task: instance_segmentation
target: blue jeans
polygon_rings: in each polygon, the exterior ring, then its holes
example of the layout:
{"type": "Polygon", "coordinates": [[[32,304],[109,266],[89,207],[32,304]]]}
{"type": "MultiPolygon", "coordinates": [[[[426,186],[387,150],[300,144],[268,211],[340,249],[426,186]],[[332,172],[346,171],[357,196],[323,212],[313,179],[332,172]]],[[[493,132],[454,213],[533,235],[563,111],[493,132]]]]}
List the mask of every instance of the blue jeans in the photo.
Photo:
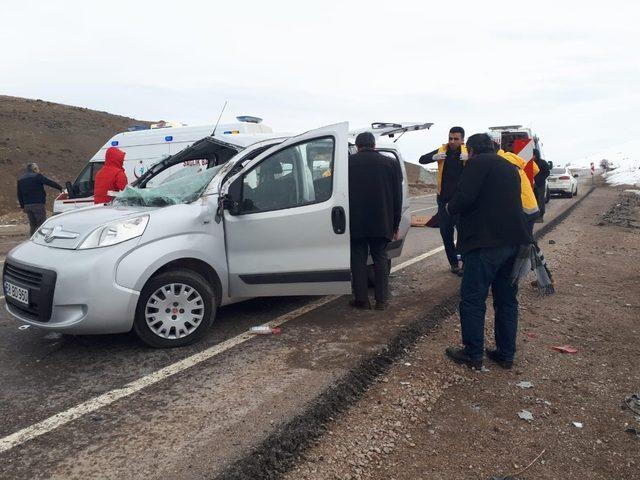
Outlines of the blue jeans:
{"type": "Polygon", "coordinates": [[[513,360],[516,348],[516,338],[518,318],[518,303],[517,298],[518,286],[511,284],[510,277],[518,250],[517,246],[477,249],[465,254],[464,272],[461,287],[460,313],[462,338],[466,355],[475,360],[482,359],[484,352],[484,332],[486,309],[486,302],[489,290],[491,288],[495,313],[495,342],[500,356],[505,360],[513,360]]]}
{"type": "Polygon", "coordinates": [[[437,200],[438,208],[438,220],[439,228],[448,261],[450,265],[455,266],[459,265],[456,248],[454,240],[454,231],[457,227],[458,219],[458,215],[449,215],[445,208],[446,203],[439,199],[437,200]]]}

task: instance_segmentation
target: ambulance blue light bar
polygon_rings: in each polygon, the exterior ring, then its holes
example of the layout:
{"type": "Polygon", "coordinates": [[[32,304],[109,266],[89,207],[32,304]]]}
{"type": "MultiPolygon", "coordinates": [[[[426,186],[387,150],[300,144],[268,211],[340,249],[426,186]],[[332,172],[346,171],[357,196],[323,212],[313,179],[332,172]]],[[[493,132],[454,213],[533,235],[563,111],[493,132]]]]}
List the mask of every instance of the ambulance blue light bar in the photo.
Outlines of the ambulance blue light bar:
{"type": "Polygon", "coordinates": [[[112,141],[111,144],[111,146],[115,147],[119,145],[119,141],[112,141]]]}
{"type": "Polygon", "coordinates": [[[165,141],[169,142],[173,140],[173,136],[165,136],[165,141]]]}

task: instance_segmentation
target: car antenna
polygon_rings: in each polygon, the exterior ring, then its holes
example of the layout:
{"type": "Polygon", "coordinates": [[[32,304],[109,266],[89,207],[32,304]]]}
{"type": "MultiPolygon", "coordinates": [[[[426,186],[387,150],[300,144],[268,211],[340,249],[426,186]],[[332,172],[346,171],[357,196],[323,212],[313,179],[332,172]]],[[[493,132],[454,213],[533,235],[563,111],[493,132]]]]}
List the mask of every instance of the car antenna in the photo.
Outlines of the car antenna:
{"type": "Polygon", "coordinates": [[[212,132],[211,136],[215,136],[215,132],[220,121],[222,115],[228,103],[228,100],[225,100],[225,102],[223,106],[219,116],[212,132]]]}

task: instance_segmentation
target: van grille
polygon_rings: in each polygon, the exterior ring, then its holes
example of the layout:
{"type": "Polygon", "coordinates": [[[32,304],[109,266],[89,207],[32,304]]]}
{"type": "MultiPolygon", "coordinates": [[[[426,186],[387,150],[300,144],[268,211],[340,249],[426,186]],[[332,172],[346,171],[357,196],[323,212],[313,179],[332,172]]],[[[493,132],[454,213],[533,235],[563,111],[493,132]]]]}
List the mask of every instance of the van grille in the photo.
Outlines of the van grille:
{"type": "Polygon", "coordinates": [[[5,300],[11,309],[15,309],[17,314],[22,315],[32,320],[42,322],[48,322],[51,317],[52,308],[56,279],[56,272],[31,266],[24,265],[8,259],[5,263],[3,273],[3,283],[7,280],[16,285],[29,290],[29,306],[23,304],[5,295],[5,300]]]}

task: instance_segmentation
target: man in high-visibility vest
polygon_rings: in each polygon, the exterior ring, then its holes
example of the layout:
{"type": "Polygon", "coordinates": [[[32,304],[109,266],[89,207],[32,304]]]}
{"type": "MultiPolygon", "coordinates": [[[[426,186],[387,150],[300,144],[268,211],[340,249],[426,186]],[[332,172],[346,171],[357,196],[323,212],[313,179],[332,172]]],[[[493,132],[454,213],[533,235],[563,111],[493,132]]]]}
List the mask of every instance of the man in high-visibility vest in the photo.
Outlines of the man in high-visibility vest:
{"type": "Polygon", "coordinates": [[[419,160],[419,164],[438,163],[437,187],[438,223],[448,261],[452,272],[458,275],[462,275],[462,269],[460,268],[454,239],[454,231],[457,227],[458,215],[451,215],[446,211],[445,206],[455,193],[461,175],[468,156],[464,140],[465,133],[463,127],[451,127],[449,132],[448,143],[433,151],[421,156],[419,160]]]}

